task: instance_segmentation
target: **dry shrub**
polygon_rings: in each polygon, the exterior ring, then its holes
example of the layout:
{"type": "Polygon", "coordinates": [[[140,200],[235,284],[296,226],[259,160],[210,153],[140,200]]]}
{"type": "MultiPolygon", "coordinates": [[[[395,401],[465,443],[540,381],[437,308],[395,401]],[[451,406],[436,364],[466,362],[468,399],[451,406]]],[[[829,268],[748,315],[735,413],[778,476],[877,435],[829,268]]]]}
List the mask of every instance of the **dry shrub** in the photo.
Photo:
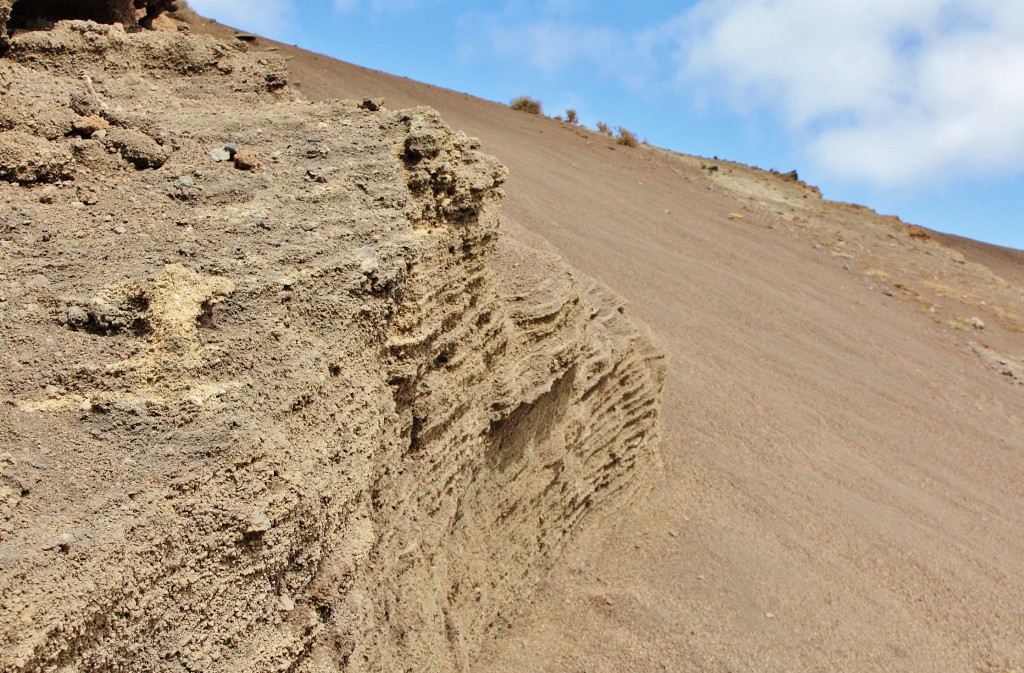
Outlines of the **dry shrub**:
{"type": "Polygon", "coordinates": [[[639,143],[635,134],[623,127],[618,127],[618,136],[616,139],[616,143],[629,147],[637,147],[639,143]]]}
{"type": "Polygon", "coordinates": [[[565,117],[567,122],[573,125],[578,125],[579,121],[578,116],[576,110],[572,109],[567,109],[565,117]]]}
{"type": "Polygon", "coordinates": [[[596,127],[598,132],[607,135],[613,135],[611,128],[605,123],[601,121],[597,121],[596,127]]]}
{"type": "Polygon", "coordinates": [[[533,114],[540,115],[542,111],[542,106],[541,102],[526,96],[519,96],[511,101],[509,105],[512,109],[527,112],[533,114]]]}

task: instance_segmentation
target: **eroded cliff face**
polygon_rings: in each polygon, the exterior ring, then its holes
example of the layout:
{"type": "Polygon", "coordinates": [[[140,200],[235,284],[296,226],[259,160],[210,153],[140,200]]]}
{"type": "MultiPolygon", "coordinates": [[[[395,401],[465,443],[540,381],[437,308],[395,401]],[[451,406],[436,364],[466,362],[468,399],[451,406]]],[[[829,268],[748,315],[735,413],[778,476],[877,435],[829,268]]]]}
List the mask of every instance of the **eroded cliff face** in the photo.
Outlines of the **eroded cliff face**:
{"type": "Polygon", "coordinates": [[[19,29],[38,29],[51,26],[54,22],[71,19],[88,20],[109,24],[118,23],[131,27],[140,26],[153,29],[155,19],[165,12],[178,10],[173,0],[0,0],[0,49],[6,49],[9,34],[19,29]]]}
{"type": "Polygon", "coordinates": [[[503,167],[427,109],[388,112],[372,101],[313,104],[293,98],[279,64],[205,38],[163,33],[127,34],[121,27],[67,21],[52,31],[18,35],[0,66],[0,319],[3,323],[5,401],[0,417],[0,665],[4,670],[263,671],[444,671],[461,669],[482,641],[504,626],[577,528],[643,486],[657,468],[658,404],[663,372],[661,355],[625,314],[621,300],[551,256],[498,234],[503,167]]]}

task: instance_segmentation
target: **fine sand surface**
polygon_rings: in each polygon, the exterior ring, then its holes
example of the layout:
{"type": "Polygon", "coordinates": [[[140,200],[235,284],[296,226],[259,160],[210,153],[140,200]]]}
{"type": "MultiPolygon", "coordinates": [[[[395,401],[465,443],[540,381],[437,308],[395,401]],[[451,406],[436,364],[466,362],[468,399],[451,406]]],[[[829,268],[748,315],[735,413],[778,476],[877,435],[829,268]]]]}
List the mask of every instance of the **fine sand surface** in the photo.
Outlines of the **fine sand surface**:
{"type": "MultiPolygon", "coordinates": [[[[1024,265],[1021,254],[948,237],[936,238],[864,209],[825,202],[799,184],[725,163],[710,171],[697,160],[643,148],[625,149],[598,135],[473,98],[260,40],[254,46],[290,57],[291,78],[309,98],[383,97],[389,109],[430,104],[510,168],[503,227],[515,236],[540,235],[573,265],[603,281],[629,300],[632,313],[649,324],[670,356],[663,412],[665,476],[610,529],[591,529],[579,538],[514,626],[470,667],[475,671],[937,671],[1018,671],[1024,669],[1024,387],[1018,378],[1024,350],[1024,265]]],[[[221,26],[199,23],[196,28],[230,36],[221,26]]]]}

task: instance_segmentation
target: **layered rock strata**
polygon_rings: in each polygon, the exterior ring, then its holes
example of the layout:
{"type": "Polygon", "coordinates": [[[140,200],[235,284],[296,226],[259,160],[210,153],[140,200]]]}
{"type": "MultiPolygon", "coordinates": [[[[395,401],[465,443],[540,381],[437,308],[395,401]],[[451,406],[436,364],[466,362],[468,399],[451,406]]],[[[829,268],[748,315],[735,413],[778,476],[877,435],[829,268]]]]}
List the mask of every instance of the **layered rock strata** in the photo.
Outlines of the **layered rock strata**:
{"type": "Polygon", "coordinates": [[[0,416],[0,669],[14,671],[460,671],[483,640],[505,625],[576,529],[641,487],[657,467],[658,407],[663,359],[613,295],[555,258],[498,234],[503,167],[425,108],[394,112],[352,102],[307,103],[290,95],[280,64],[204,38],[157,33],[128,34],[120,27],[65,21],[51,31],[19,35],[0,66],[0,244],[0,319],[3,323],[4,403],[0,416]]]}

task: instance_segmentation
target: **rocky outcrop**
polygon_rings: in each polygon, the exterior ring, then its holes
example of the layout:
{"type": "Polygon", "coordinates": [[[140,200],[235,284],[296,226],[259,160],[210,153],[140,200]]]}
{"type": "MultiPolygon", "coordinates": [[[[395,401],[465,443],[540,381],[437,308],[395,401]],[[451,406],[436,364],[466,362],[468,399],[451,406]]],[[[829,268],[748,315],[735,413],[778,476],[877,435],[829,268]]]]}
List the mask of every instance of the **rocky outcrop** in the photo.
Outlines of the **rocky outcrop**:
{"type": "Polygon", "coordinates": [[[346,102],[315,104],[295,100],[283,83],[280,65],[203,38],[153,33],[126,34],[121,27],[69,21],[51,31],[19,35],[1,66],[3,134],[21,133],[62,161],[60,171],[32,168],[13,149],[0,181],[0,320],[4,321],[5,401],[0,417],[0,620],[0,666],[3,670],[264,671],[445,671],[462,669],[482,640],[504,626],[577,529],[643,486],[657,466],[658,409],[663,359],[615,296],[558,260],[498,233],[504,168],[426,108],[397,112],[346,102]],[[136,162],[133,147],[161,157],[161,162],[136,162]],[[220,155],[250,156],[246,169],[220,155]]]}
{"type": "Polygon", "coordinates": [[[6,45],[8,33],[16,29],[33,29],[48,28],[55,22],[68,19],[89,20],[107,24],[118,23],[129,26],[153,27],[153,21],[166,11],[173,12],[178,8],[173,0],[0,0],[0,46],[6,45]]]}

